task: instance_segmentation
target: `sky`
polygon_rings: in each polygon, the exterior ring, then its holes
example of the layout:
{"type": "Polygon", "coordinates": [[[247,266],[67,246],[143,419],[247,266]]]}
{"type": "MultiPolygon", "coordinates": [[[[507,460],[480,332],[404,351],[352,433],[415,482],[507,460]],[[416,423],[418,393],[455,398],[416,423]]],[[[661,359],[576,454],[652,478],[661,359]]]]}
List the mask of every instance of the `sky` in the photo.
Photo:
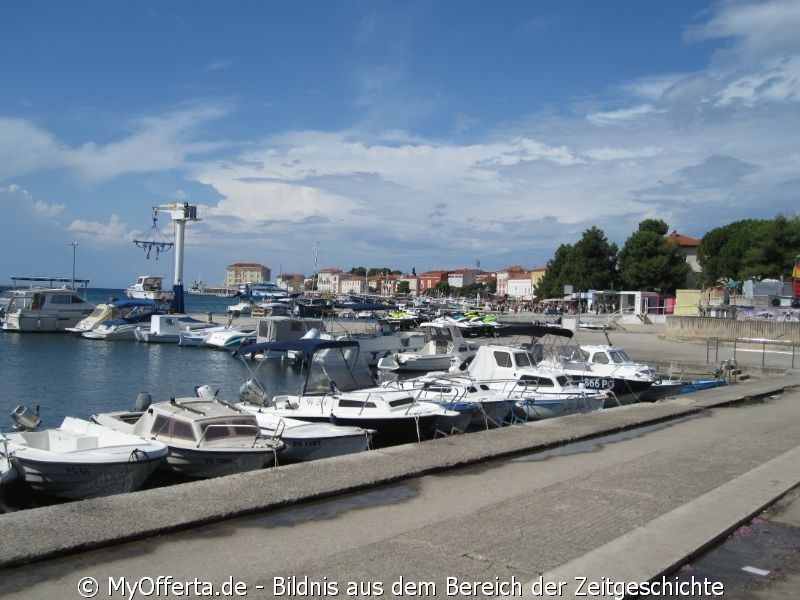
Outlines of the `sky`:
{"type": "Polygon", "coordinates": [[[227,264],[256,261],[280,273],[312,274],[316,268],[388,267],[399,271],[476,268],[492,272],[516,264],[531,268],[544,266],[561,244],[574,244],[594,225],[620,248],[644,219],[659,218],[680,234],[700,238],[709,230],[743,219],[800,216],[800,0],[737,1],[545,0],[236,0],[106,1],[0,0],[0,285],[15,275],[72,276],[91,279],[91,287],[126,287],[143,273],[173,278],[174,251],[150,257],[133,240],[171,241],[174,227],[168,213],[158,213],[154,228],[152,207],[179,201],[197,206],[199,221],[186,224],[183,280],[222,284],[227,264]]]}

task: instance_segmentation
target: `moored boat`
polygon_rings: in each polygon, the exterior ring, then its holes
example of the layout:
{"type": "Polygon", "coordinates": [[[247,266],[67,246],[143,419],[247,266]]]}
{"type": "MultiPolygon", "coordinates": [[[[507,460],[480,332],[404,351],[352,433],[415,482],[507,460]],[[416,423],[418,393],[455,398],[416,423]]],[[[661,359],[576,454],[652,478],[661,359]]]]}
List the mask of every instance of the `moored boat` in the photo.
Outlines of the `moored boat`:
{"type": "Polygon", "coordinates": [[[174,298],[174,292],[170,289],[163,289],[163,277],[154,275],[144,275],[138,277],[136,282],[132,285],[126,288],[125,293],[126,296],[133,299],[143,299],[152,300],[162,304],[171,302],[174,298]]]}
{"type": "Polygon", "coordinates": [[[140,488],[162,460],[167,457],[167,447],[163,443],[119,432],[107,427],[68,416],[58,428],[35,431],[22,431],[5,434],[7,452],[21,480],[33,490],[68,499],[80,499],[133,491],[140,488]]]}
{"type": "Polygon", "coordinates": [[[149,397],[140,395],[139,410],[92,414],[92,421],[123,432],[159,441],[167,445],[169,449],[166,460],[160,468],[174,474],[192,478],[207,478],[233,474],[275,465],[277,454],[285,445],[277,439],[264,437],[256,419],[253,415],[215,399],[193,397],[172,399],[165,402],[149,403],[149,397]]]}
{"type": "Polygon", "coordinates": [[[7,291],[7,299],[4,309],[2,329],[23,332],[52,332],[63,331],[74,326],[93,311],[95,305],[85,299],[75,290],[67,287],[59,288],[32,287],[21,289],[15,289],[7,291]]]}

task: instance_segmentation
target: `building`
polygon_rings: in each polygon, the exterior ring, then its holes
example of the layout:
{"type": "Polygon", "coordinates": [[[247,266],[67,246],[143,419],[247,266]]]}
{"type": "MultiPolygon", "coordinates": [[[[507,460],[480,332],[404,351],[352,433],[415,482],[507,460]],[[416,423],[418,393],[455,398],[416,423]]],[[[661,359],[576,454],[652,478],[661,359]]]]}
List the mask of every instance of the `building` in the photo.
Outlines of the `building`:
{"type": "Polygon", "coordinates": [[[256,263],[234,263],[226,267],[226,271],[224,287],[232,288],[236,288],[247,283],[254,283],[269,282],[271,279],[271,269],[260,264],[256,263]]]}
{"type": "Polygon", "coordinates": [[[478,269],[460,269],[459,270],[449,271],[447,274],[447,282],[451,288],[462,288],[473,285],[477,282],[477,278],[480,272],[478,269]]]}
{"type": "Polygon", "coordinates": [[[301,274],[279,274],[276,279],[276,284],[290,292],[301,292],[304,288],[305,277],[301,274]]]}
{"type": "Polygon", "coordinates": [[[322,293],[337,294],[339,293],[339,284],[340,280],[344,274],[342,270],[338,268],[326,268],[318,271],[316,278],[316,290],[322,293]]]}
{"type": "Polygon", "coordinates": [[[447,282],[448,278],[448,271],[427,271],[417,276],[418,282],[418,292],[420,295],[425,293],[429,290],[435,289],[438,284],[442,282],[447,282]]]}
{"type": "Polygon", "coordinates": [[[688,274],[686,283],[688,288],[696,288],[702,270],[698,258],[698,250],[701,240],[678,234],[675,230],[671,234],[667,235],[665,239],[670,243],[678,244],[684,254],[686,262],[690,267],[690,273],[688,274]]]}

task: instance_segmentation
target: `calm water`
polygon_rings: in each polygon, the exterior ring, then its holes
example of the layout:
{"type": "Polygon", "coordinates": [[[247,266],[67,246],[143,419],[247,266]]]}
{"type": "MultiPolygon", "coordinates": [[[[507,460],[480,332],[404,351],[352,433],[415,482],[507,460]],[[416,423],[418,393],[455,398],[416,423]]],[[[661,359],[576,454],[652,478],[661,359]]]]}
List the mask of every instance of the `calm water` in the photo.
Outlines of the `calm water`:
{"type": "MultiPolygon", "coordinates": [[[[154,401],[194,395],[194,386],[206,384],[220,391],[220,397],[233,401],[237,399],[239,387],[249,374],[241,359],[232,357],[229,352],[195,347],[180,347],[175,344],[149,344],[132,341],[108,341],[84,339],[67,334],[17,333],[0,330],[0,381],[2,385],[0,399],[0,431],[9,431],[14,424],[9,414],[17,405],[26,404],[33,410],[39,404],[43,427],[57,427],[65,416],[87,418],[94,412],[131,409],[139,392],[149,392],[154,401]]],[[[259,371],[259,377],[271,394],[297,390],[299,375],[296,370],[281,365],[279,359],[265,363],[259,371]]],[[[213,313],[216,322],[224,323],[227,306],[232,303],[231,299],[206,296],[186,296],[186,310],[190,313],[213,313]]],[[[122,290],[90,289],[87,298],[94,303],[107,302],[110,296],[122,297],[122,290]]]]}

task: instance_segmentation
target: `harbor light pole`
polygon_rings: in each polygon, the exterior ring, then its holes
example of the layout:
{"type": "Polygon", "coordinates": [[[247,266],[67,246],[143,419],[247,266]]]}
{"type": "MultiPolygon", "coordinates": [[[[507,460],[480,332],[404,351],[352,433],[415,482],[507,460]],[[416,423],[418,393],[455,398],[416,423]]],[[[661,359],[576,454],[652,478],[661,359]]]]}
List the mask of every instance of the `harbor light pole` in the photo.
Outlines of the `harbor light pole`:
{"type": "Polygon", "coordinates": [[[72,289],[75,290],[75,276],[76,254],[76,248],[79,244],[76,242],[71,242],[66,245],[71,245],[73,249],[72,266],[72,289]]]}

